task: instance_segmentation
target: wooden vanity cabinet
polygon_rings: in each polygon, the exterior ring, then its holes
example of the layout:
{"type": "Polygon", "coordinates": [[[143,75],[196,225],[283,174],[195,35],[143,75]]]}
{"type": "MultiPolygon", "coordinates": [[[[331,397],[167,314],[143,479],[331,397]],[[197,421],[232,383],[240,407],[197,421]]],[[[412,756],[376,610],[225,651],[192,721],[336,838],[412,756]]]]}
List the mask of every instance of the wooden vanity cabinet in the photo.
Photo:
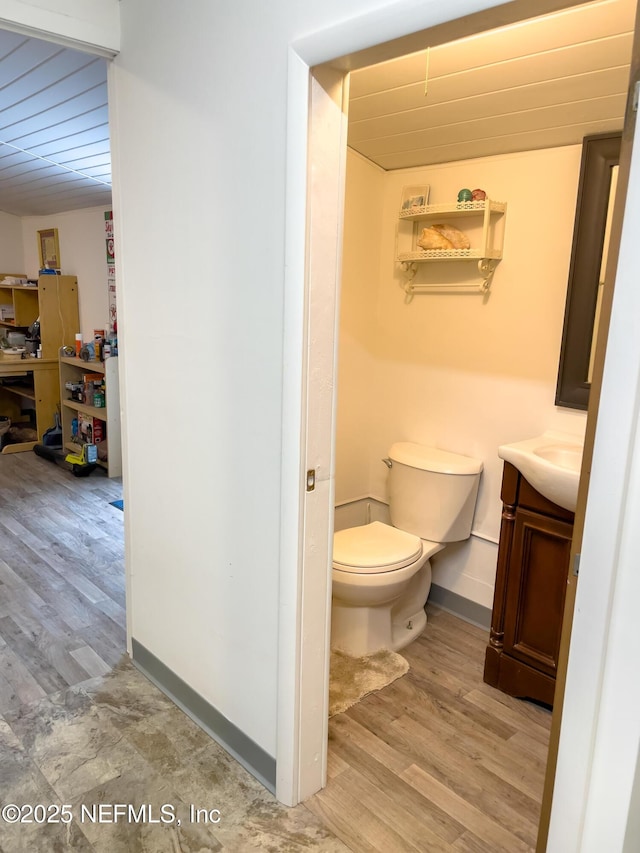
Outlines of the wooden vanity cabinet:
{"type": "Polygon", "coordinates": [[[501,495],[503,508],[490,636],[485,658],[484,681],[510,695],[533,699],[552,706],[553,701],[565,597],[569,567],[574,514],[551,502],[535,490],[513,465],[505,461],[501,495]]]}

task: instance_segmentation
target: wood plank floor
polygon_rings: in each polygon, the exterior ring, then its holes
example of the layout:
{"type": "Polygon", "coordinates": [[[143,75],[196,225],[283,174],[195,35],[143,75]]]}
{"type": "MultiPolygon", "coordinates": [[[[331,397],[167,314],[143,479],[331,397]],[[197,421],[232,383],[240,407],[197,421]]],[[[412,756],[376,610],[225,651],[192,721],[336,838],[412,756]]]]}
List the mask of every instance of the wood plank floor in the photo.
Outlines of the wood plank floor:
{"type": "Polygon", "coordinates": [[[0,714],[110,671],[120,659],[126,648],[125,623],[123,513],[109,504],[123,495],[120,479],[109,479],[100,470],[85,478],[74,477],[69,471],[30,452],[0,455],[0,714]]]}
{"type": "Polygon", "coordinates": [[[447,612],[428,606],[428,626],[421,637],[400,653],[411,663],[408,674],[329,721],[329,784],[304,804],[355,853],[419,851],[504,851],[510,853],[535,849],[551,716],[547,709],[509,697],[483,683],[482,674],[488,632],[467,623],[447,612]]]}
{"type": "MultiPolygon", "coordinates": [[[[354,853],[420,851],[526,851],[534,849],[551,715],[547,710],[502,694],[481,682],[487,632],[431,606],[425,634],[401,653],[411,664],[407,675],[330,721],[328,786],[289,814],[308,814],[354,853]]],[[[68,688],[90,694],[91,679],[120,679],[125,642],[123,513],[108,504],[121,496],[121,483],[97,472],[84,480],[31,453],[0,455],[0,710],[18,734],[25,715],[47,714],[68,688]]],[[[247,812],[239,811],[237,833],[223,845],[225,850],[281,849],[272,835],[247,843],[242,826],[248,827],[247,812]]],[[[282,850],[338,849],[330,838],[293,844],[294,832],[282,836],[282,850]]],[[[126,707],[131,708],[153,686],[139,686],[133,675],[127,675],[131,685],[126,707]]],[[[243,785],[253,801],[257,795],[245,779],[234,794],[234,802],[241,800],[243,785]]],[[[189,772],[189,755],[183,754],[184,766],[176,765],[175,773],[189,772]]],[[[162,700],[154,695],[152,706],[156,713],[162,700]]],[[[218,842],[198,849],[222,849],[218,842]]],[[[140,850],[130,839],[126,850],[140,850]]]]}

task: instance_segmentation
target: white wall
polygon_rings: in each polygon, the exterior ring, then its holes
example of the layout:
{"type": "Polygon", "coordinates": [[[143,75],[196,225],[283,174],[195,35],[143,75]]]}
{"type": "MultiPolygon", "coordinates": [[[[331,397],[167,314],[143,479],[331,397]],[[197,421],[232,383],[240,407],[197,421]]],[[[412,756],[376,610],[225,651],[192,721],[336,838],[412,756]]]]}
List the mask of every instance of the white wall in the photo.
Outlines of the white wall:
{"type": "MultiPolygon", "coordinates": [[[[128,558],[134,575],[133,622],[150,648],[189,680],[267,748],[274,747],[278,544],[280,490],[275,459],[288,451],[279,444],[283,340],[280,318],[283,306],[286,54],[289,43],[335,24],[338,37],[313,42],[303,58],[314,63],[383,40],[381,21],[391,37],[444,20],[465,16],[492,4],[478,0],[452,0],[450,4],[383,0],[328,0],[316,5],[280,0],[268,6],[252,0],[220,7],[204,0],[191,0],[188,16],[171,0],[123,0],[122,7],[123,51],[112,76],[116,129],[114,137],[115,173],[121,177],[116,211],[122,269],[128,272],[123,287],[126,357],[124,406],[127,419],[128,558]],[[182,324],[204,319],[210,332],[194,350],[182,324]],[[163,395],[149,393],[150,373],[163,376],[163,395]],[[248,225],[243,215],[247,199],[257,199],[256,214],[248,225]],[[189,443],[177,420],[183,416],[196,428],[189,443]],[[180,133],[181,159],[174,156],[175,133],[180,133]],[[171,360],[162,348],[174,343],[171,360]]],[[[18,17],[23,3],[3,0],[0,10],[18,17]]],[[[630,202],[637,201],[640,179],[630,182],[630,202]]],[[[564,788],[576,796],[570,779],[564,788]]]]}
{"type": "Polygon", "coordinates": [[[249,3],[225,7],[198,0],[185,7],[166,0],[122,3],[123,50],[112,68],[110,114],[117,130],[114,140],[114,204],[119,261],[119,340],[124,358],[125,452],[125,505],[129,507],[128,562],[132,578],[128,603],[132,636],[272,756],[276,750],[276,720],[283,278],[284,169],[287,24],[281,16],[297,12],[293,3],[279,4],[268,11],[249,3]]]}
{"type": "MultiPolygon", "coordinates": [[[[121,2],[122,49],[110,70],[110,115],[113,137],[114,191],[123,374],[125,498],[128,514],[129,609],[133,636],[269,753],[276,751],[281,490],[282,420],[285,199],[288,47],[295,40],[340,21],[372,11],[371,0],[327,0],[313,5],[284,0],[266,5],[252,0],[225,6],[193,0],[188,13],[172,0],[121,2]],[[153,378],[162,376],[162,394],[153,378]]],[[[389,15],[387,21],[389,35],[413,29],[416,18],[389,15]]],[[[453,14],[428,0],[435,22],[453,14]]],[[[471,0],[470,7],[483,8],[488,2],[471,0]]]]}
{"type": "Polygon", "coordinates": [[[380,249],[382,234],[385,172],[349,148],[347,154],[347,191],[344,220],[342,282],[340,301],[336,462],[336,504],[371,495],[369,479],[371,456],[369,447],[373,422],[379,415],[378,407],[385,405],[376,388],[374,327],[376,323],[377,303],[381,264],[380,249]]]}
{"type": "MultiPolygon", "coordinates": [[[[417,441],[483,459],[484,466],[474,524],[474,535],[467,544],[446,548],[434,561],[434,582],[490,609],[492,602],[501,511],[500,494],[502,462],[497,455],[498,445],[534,436],[549,428],[584,433],[585,413],[555,407],[554,402],[582,146],[571,146],[460,162],[423,170],[401,170],[384,174],[384,205],[379,254],[372,251],[381,225],[374,219],[379,209],[362,193],[370,173],[363,174],[362,158],[350,154],[347,181],[347,222],[357,218],[372,239],[353,239],[345,228],[343,284],[344,309],[341,330],[340,365],[337,488],[343,501],[367,494],[385,500],[387,468],[379,462],[394,441],[417,441]],[[402,273],[394,258],[397,217],[403,185],[430,185],[430,203],[454,202],[461,187],[482,187],[491,198],[508,203],[503,259],[495,272],[489,296],[473,293],[417,293],[410,304],[405,304],[402,273]],[[365,392],[351,340],[358,337],[367,356],[365,392]],[[361,432],[342,428],[347,412],[358,406],[361,432]],[[380,257],[378,275],[368,273],[366,287],[357,275],[380,257]],[[369,471],[355,465],[364,451],[369,457],[369,471]]],[[[422,266],[414,282],[429,282],[453,270],[454,264],[422,266]]],[[[454,265],[461,274],[476,274],[476,265],[454,265]]],[[[369,194],[379,192],[380,178],[369,186],[369,194]]]]}
{"type": "Polygon", "coordinates": [[[24,250],[22,266],[29,278],[37,278],[39,266],[37,230],[57,228],[60,252],[62,274],[77,275],[81,331],[85,341],[92,341],[94,328],[105,329],[109,321],[104,211],[110,208],[98,207],[38,217],[34,216],[21,217],[21,241],[24,250]]]}
{"type": "Polygon", "coordinates": [[[0,272],[18,273],[25,272],[23,252],[23,238],[20,218],[0,211],[0,272]]]}

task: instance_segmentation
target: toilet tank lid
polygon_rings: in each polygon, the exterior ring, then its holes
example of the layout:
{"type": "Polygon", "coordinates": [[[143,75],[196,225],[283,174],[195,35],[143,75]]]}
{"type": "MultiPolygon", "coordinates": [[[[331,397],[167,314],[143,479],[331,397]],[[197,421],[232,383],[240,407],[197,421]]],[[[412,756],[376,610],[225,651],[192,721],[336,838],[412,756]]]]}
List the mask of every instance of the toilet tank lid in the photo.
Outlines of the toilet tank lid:
{"type": "Polygon", "coordinates": [[[391,460],[417,469],[439,473],[459,475],[468,475],[480,473],[483,468],[483,461],[474,458],[431,447],[409,442],[399,442],[393,444],[389,452],[391,460]]]}

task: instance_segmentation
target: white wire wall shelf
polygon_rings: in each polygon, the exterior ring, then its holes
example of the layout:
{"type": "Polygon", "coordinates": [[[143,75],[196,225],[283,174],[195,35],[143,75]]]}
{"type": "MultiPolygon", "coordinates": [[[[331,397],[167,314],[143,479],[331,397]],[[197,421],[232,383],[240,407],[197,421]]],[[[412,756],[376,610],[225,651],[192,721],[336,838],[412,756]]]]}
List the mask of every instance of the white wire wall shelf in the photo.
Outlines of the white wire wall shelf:
{"type": "Polygon", "coordinates": [[[495,269],[502,257],[507,203],[487,199],[482,201],[453,204],[436,204],[399,212],[396,246],[396,259],[400,263],[405,280],[402,286],[406,294],[406,301],[410,302],[415,293],[474,291],[485,293],[489,290],[495,269]],[[417,244],[423,227],[428,227],[429,221],[446,223],[461,218],[467,220],[459,230],[470,230],[472,247],[467,249],[421,249],[417,244]],[[439,264],[457,261],[475,261],[478,269],[478,284],[433,281],[418,284],[414,280],[422,264],[439,264]]]}

